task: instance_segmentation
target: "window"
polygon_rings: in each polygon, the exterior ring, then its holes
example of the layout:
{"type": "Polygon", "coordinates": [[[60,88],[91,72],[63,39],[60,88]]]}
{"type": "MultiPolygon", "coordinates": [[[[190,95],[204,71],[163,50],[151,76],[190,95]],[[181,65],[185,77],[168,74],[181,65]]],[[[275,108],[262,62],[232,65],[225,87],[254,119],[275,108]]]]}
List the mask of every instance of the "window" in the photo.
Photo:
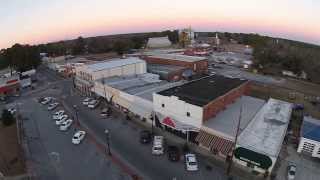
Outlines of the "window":
{"type": "Polygon", "coordinates": [[[163,109],[165,106],[165,104],[162,104],[163,109]]]}
{"type": "Polygon", "coordinates": [[[187,112],[187,116],[190,117],[190,112],[187,112]]]}
{"type": "Polygon", "coordinates": [[[310,153],[312,153],[315,147],[315,144],[310,143],[306,142],[304,142],[303,147],[303,151],[310,153]]]}

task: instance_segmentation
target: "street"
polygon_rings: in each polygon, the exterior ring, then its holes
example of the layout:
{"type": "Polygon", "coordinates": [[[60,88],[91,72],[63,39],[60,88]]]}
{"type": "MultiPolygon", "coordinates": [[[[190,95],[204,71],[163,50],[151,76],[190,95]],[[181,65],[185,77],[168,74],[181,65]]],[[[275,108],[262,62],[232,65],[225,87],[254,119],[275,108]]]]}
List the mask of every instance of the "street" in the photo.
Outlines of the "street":
{"type": "MultiPolygon", "coordinates": [[[[142,127],[133,122],[125,120],[124,116],[119,113],[113,113],[112,117],[106,119],[100,118],[99,109],[92,110],[82,105],[81,103],[84,97],[79,96],[76,92],[72,90],[72,81],[56,78],[54,73],[40,70],[41,81],[36,83],[42,85],[34,90],[22,93],[18,101],[20,105],[21,113],[24,118],[24,126],[26,138],[28,142],[30,154],[28,158],[32,163],[32,168],[40,179],[127,179],[134,174],[143,179],[161,180],[166,179],[186,180],[191,179],[213,179],[222,180],[227,179],[224,168],[216,166],[207,161],[205,156],[197,155],[200,170],[196,172],[186,172],[183,158],[178,162],[170,162],[165,154],[162,156],[153,156],[151,153],[151,144],[142,146],[139,142],[139,133],[142,129],[142,127]],[[88,135],[80,145],[76,146],[71,143],[71,139],[74,132],[74,128],[78,128],[74,123],[73,127],[67,132],[60,132],[57,127],[51,119],[51,113],[47,111],[46,107],[36,102],[36,97],[53,96],[62,104],[56,109],[65,109],[70,117],[76,118],[73,106],[77,104],[79,120],[81,125],[81,129],[87,130],[88,135]],[[110,142],[112,157],[106,157],[104,129],[110,130],[110,142]]],[[[181,147],[185,141],[180,139],[181,143],[176,145],[181,147]]],[[[167,144],[172,144],[171,140],[166,140],[167,144]]]]}

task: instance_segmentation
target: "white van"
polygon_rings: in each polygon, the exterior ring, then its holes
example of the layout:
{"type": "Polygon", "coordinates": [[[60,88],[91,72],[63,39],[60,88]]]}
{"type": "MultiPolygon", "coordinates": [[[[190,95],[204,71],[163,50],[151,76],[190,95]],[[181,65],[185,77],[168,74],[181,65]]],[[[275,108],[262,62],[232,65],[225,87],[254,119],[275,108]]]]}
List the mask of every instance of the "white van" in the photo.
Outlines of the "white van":
{"type": "Polygon", "coordinates": [[[152,154],[155,155],[162,155],[164,152],[164,137],[162,136],[154,136],[152,151],[152,154]]]}

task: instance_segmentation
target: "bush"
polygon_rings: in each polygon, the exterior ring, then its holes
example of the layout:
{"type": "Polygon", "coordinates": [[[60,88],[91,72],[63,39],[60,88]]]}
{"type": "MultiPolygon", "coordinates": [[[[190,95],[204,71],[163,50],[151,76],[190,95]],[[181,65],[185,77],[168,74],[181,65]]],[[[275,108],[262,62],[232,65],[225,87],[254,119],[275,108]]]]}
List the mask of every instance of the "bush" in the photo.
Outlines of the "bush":
{"type": "Polygon", "coordinates": [[[8,126],[12,125],[15,121],[15,119],[11,113],[6,109],[4,109],[2,113],[2,117],[1,119],[4,126],[8,126]]]}

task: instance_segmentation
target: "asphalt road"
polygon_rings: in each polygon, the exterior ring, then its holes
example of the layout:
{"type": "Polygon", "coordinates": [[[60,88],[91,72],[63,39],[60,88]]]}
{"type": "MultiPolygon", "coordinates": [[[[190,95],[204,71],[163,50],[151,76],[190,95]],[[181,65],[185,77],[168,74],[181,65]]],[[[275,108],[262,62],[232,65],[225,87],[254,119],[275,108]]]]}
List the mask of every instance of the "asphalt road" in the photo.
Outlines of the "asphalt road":
{"type": "MultiPolygon", "coordinates": [[[[124,171],[123,164],[129,169],[143,179],[158,180],[170,180],[176,178],[176,180],[192,180],[196,179],[203,180],[209,179],[222,180],[227,179],[224,168],[209,163],[205,157],[197,154],[200,170],[196,172],[186,172],[182,155],[180,162],[171,162],[167,159],[167,155],[159,156],[153,156],[151,153],[151,144],[142,146],[139,142],[139,133],[143,128],[133,122],[127,121],[121,114],[113,113],[112,117],[108,119],[102,119],[99,114],[99,110],[91,110],[81,104],[83,98],[72,91],[72,80],[63,80],[55,75],[56,74],[45,69],[41,69],[39,73],[40,80],[36,83],[39,85],[33,92],[27,92],[20,98],[21,106],[21,111],[29,120],[25,121],[25,129],[29,140],[32,164],[33,168],[42,179],[124,179],[128,178],[128,174],[124,171]],[[40,96],[53,96],[62,102],[69,115],[75,117],[73,105],[77,105],[79,109],[78,113],[81,125],[87,129],[92,138],[88,138],[78,146],[71,145],[72,130],[66,133],[59,132],[54,124],[50,119],[50,115],[47,110],[39,104],[35,102],[35,98],[40,96]],[[96,144],[105,144],[105,128],[110,131],[111,150],[113,155],[120,161],[118,162],[113,161],[112,158],[106,158],[102,147],[96,144]],[[210,165],[211,169],[207,170],[207,165],[210,165]]],[[[166,140],[167,144],[174,144],[170,140],[166,140]]],[[[181,138],[181,143],[176,145],[180,146],[184,142],[181,138]]]]}
{"type": "Polygon", "coordinates": [[[105,156],[104,152],[102,152],[87,138],[79,145],[74,145],[70,142],[75,131],[73,127],[66,132],[59,131],[55,123],[51,118],[52,114],[48,111],[46,106],[43,106],[36,102],[34,97],[19,100],[20,107],[20,111],[24,118],[24,126],[26,138],[29,143],[29,159],[37,177],[37,179],[52,180],[62,179],[71,180],[104,179],[121,180],[130,179],[126,174],[122,172],[120,168],[115,165],[105,156]]]}

